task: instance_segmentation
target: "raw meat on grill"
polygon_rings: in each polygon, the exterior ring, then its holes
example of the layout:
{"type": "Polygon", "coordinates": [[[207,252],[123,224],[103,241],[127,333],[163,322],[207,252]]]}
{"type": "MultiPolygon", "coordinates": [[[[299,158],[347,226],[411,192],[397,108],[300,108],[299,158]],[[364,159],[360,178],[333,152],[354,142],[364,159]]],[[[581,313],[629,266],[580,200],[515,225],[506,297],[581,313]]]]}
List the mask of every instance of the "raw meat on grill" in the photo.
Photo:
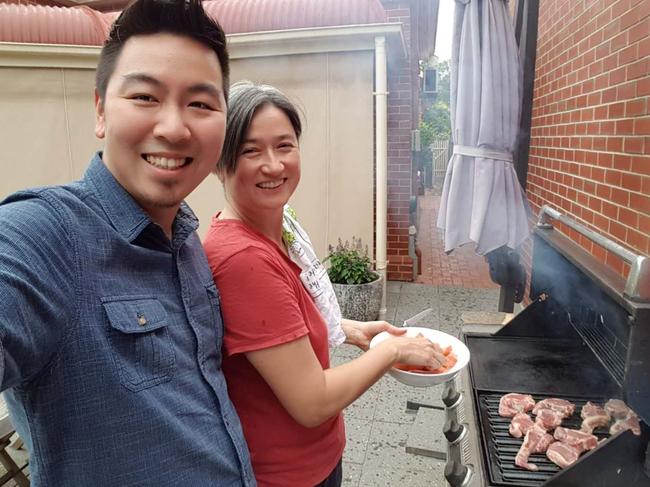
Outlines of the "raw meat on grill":
{"type": "Polygon", "coordinates": [[[513,418],[511,422],[509,427],[509,431],[510,435],[516,438],[520,438],[526,434],[533,427],[535,423],[528,414],[524,413],[517,413],[513,418]]]}
{"type": "Polygon", "coordinates": [[[616,399],[609,399],[605,404],[604,408],[611,416],[615,420],[627,418],[628,414],[631,410],[622,400],[616,399]]]}
{"type": "Polygon", "coordinates": [[[595,435],[572,429],[566,428],[560,426],[555,429],[554,438],[559,441],[576,448],[581,452],[590,450],[594,448],[598,445],[598,439],[595,435]]]}
{"type": "Polygon", "coordinates": [[[560,467],[564,468],[576,462],[580,455],[581,451],[577,448],[561,441],[557,441],[549,446],[546,452],[546,456],[554,463],[560,467]]]}
{"type": "Polygon", "coordinates": [[[541,409],[537,411],[536,415],[535,423],[544,429],[548,431],[552,430],[557,427],[561,424],[564,417],[561,412],[548,409],[541,409]]]}
{"type": "Polygon", "coordinates": [[[554,441],[553,437],[542,428],[535,424],[525,435],[523,443],[515,458],[515,464],[520,467],[532,471],[537,471],[538,467],[534,464],[529,462],[529,455],[536,453],[544,453],[550,445],[554,441]]]}
{"type": "Polygon", "coordinates": [[[531,395],[515,393],[510,393],[501,397],[499,404],[499,415],[503,417],[514,417],[517,413],[528,412],[535,406],[535,402],[531,395]]]}
{"type": "Polygon", "coordinates": [[[613,435],[621,431],[627,430],[631,430],[637,436],[641,434],[640,425],[638,417],[632,410],[629,410],[628,416],[623,419],[619,419],[615,422],[614,422],[610,428],[610,434],[613,435]]]}
{"type": "Polygon", "coordinates": [[[575,405],[567,400],[556,398],[548,398],[540,401],[534,406],[533,410],[533,414],[537,415],[539,411],[545,409],[555,411],[561,413],[563,418],[567,418],[571,416],[575,410],[575,405]]]}
{"type": "Polygon", "coordinates": [[[609,426],[610,419],[610,414],[603,408],[596,404],[588,402],[582,407],[581,416],[583,419],[581,427],[581,431],[588,433],[592,433],[594,429],[609,426]]]}

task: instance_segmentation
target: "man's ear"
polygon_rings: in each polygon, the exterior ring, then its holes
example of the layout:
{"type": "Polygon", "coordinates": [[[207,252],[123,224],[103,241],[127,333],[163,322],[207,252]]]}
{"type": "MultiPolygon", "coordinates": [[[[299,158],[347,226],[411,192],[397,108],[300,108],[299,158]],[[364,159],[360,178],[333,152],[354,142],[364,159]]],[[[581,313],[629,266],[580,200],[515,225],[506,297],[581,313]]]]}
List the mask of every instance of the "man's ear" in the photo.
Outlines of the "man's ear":
{"type": "Polygon", "coordinates": [[[99,139],[103,139],[105,135],[105,118],[104,103],[101,98],[96,88],[95,90],[95,113],[96,117],[95,130],[95,134],[99,139]]]}

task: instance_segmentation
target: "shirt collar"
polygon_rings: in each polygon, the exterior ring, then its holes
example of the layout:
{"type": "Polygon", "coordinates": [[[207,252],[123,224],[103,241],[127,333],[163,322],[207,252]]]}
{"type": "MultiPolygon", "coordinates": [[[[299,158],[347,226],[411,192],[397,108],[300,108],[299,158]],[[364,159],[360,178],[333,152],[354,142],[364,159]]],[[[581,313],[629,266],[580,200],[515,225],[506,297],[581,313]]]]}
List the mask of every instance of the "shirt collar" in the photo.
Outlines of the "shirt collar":
{"type": "MultiPolygon", "coordinates": [[[[102,153],[98,151],[91,161],[83,178],[90,183],[98,201],[117,232],[131,243],[148,227],[154,223],[133,198],[119,183],[103,162],[102,153]]],[[[173,241],[185,240],[187,236],[198,228],[198,219],[186,203],[182,202],[173,224],[173,241]]]]}

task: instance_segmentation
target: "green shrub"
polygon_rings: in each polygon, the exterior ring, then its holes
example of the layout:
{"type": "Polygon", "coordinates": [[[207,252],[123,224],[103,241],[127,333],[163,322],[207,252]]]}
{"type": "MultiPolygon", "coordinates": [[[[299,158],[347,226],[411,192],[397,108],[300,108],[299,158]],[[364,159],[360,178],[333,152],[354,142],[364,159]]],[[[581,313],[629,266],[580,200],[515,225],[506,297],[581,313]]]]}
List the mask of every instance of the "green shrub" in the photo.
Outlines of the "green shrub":
{"type": "Polygon", "coordinates": [[[362,284],[374,281],[380,276],[371,270],[372,262],[368,256],[368,247],[362,248],[361,240],[353,237],[351,245],[347,240],[344,245],[340,238],[336,247],[329,245],[329,254],[323,262],[329,262],[328,274],[331,282],[339,284],[362,284]]]}

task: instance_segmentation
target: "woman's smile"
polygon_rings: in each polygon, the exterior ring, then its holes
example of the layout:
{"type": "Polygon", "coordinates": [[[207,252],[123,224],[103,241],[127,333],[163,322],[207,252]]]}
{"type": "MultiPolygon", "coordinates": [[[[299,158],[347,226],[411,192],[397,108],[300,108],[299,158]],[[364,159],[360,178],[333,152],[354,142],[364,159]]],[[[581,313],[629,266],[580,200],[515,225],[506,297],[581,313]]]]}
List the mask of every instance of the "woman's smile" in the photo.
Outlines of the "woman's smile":
{"type": "Polygon", "coordinates": [[[268,190],[271,189],[275,189],[279,187],[285,183],[287,179],[288,178],[281,178],[281,179],[270,181],[262,182],[257,184],[256,186],[262,189],[268,190]]]}

